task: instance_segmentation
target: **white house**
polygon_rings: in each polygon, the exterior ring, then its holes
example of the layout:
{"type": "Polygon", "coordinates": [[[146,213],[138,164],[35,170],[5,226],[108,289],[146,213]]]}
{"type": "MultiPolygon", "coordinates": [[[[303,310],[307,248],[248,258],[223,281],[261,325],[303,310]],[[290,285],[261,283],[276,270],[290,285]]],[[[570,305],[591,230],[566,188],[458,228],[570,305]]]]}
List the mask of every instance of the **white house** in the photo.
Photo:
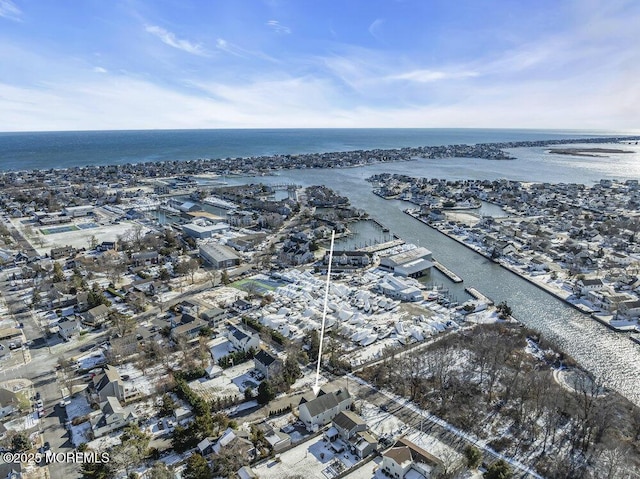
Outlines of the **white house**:
{"type": "Polygon", "coordinates": [[[100,411],[93,412],[90,422],[94,437],[98,438],[124,427],[136,420],[136,416],[131,407],[122,407],[116,397],[112,396],[108,396],[105,401],[100,404],[100,411]]]}
{"type": "Polygon", "coordinates": [[[407,439],[403,438],[396,442],[394,446],[383,454],[382,469],[383,473],[391,478],[400,479],[407,477],[421,477],[429,479],[436,476],[441,468],[442,462],[437,458],[407,439]]]}
{"type": "Polygon", "coordinates": [[[576,292],[578,292],[583,295],[587,295],[589,292],[602,290],[605,286],[601,279],[597,278],[589,279],[583,278],[585,279],[579,279],[576,283],[575,288],[576,292]]]}
{"type": "Polygon", "coordinates": [[[636,300],[627,301],[623,301],[618,304],[618,313],[623,316],[631,319],[640,317],[640,300],[636,299],[636,300]]]}
{"type": "Polygon", "coordinates": [[[243,329],[235,327],[231,327],[228,334],[228,339],[235,348],[240,351],[247,352],[251,349],[257,350],[260,345],[260,339],[258,333],[249,332],[243,329]]]}
{"type": "Polygon", "coordinates": [[[58,323],[59,333],[62,338],[66,341],[68,341],[78,335],[82,329],[79,321],[75,319],[68,319],[58,323]]]}
{"type": "Polygon", "coordinates": [[[352,399],[347,389],[343,388],[332,392],[324,393],[322,389],[316,398],[312,400],[299,405],[299,417],[309,431],[316,431],[321,427],[330,423],[340,412],[345,411],[352,405],[352,399]]]}

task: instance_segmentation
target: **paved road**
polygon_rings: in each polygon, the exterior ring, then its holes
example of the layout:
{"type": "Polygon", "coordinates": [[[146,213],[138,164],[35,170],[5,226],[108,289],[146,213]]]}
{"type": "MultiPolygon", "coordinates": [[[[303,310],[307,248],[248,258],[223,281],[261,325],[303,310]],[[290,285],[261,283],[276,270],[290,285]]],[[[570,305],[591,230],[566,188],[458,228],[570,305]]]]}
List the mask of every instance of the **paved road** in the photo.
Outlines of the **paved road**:
{"type": "MultiPolygon", "coordinates": [[[[58,405],[61,398],[61,390],[56,378],[56,367],[60,356],[78,353],[80,345],[74,345],[70,343],[65,343],[58,346],[50,347],[43,335],[42,329],[30,310],[23,311],[24,302],[18,298],[22,293],[18,291],[11,291],[10,271],[3,271],[0,275],[0,293],[4,296],[9,310],[16,322],[23,323],[23,333],[32,346],[24,352],[27,363],[23,362],[9,367],[3,367],[0,371],[0,381],[19,378],[26,378],[32,381],[34,392],[39,392],[44,404],[45,416],[41,418],[37,428],[42,432],[42,443],[49,442],[51,450],[55,452],[67,452],[73,450],[66,431],[64,427],[65,419],[64,411],[58,405]]],[[[59,464],[55,463],[49,465],[49,476],[53,478],[75,479],[80,477],[78,465],[72,464],[59,464]]]]}

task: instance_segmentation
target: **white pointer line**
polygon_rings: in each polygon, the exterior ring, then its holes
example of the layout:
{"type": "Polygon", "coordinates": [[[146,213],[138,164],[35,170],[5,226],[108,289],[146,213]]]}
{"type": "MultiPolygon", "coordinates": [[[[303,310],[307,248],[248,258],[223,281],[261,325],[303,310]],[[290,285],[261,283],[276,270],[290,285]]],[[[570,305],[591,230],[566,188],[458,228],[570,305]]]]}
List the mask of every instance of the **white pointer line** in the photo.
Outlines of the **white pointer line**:
{"type": "Polygon", "coordinates": [[[331,237],[331,241],[329,253],[329,258],[327,272],[327,276],[325,292],[323,311],[320,337],[318,355],[316,374],[315,384],[313,387],[314,394],[317,396],[320,389],[319,382],[320,370],[322,358],[322,353],[324,334],[326,317],[327,313],[331,270],[334,245],[335,232],[333,229],[331,237]]]}

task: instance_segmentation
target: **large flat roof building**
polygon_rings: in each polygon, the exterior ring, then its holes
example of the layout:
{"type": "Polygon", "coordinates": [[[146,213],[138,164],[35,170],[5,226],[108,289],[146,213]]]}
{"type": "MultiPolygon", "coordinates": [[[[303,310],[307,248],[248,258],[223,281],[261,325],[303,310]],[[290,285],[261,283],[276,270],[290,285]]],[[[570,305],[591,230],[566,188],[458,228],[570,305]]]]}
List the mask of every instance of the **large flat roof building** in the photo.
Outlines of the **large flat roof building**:
{"type": "Polygon", "coordinates": [[[200,257],[207,263],[217,269],[222,269],[240,265],[240,257],[235,254],[234,250],[226,246],[218,244],[208,244],[200,246],[199,251],[200,257]]]}
{"type": "Polygon", "coordinates": [[[182,226],[183,232],[189,236],[199,239],[204,239],[211,238],[215,234],[226,232],[231,228],[227,223],[221,223],[211,224],[200,219],[195,222],[186,224],[182,226]]]}
{"type": "Polygon", "coordinates": [[[400,276],[409,277],[418,277],[428,273],[433,266],[432,257],[432,252],[424,247],[418,247],[393,255],[381,258],[380,263],[380,268],[394,273],[400,276]]]}

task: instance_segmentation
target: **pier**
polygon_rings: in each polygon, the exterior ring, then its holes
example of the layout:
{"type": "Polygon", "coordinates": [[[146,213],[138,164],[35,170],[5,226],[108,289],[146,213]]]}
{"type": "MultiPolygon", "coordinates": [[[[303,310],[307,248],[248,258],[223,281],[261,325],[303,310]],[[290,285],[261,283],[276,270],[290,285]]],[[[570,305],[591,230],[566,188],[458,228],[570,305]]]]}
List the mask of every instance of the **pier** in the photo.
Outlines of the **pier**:
{"type": "Polygon", "coordinates": [[[466,292],[476,299],[490,306],[494,304],[494,301],[489,298],[481,293],[479,291],[472,287],[468,287],[464,289],[466,292]]]}
{"type": "Polygon", "coordinates": [[[459,283],[463,282],[463,279],[461,278],[453,272],[437,261],[436,260],[432,260],[435,268],[446,276],[452,281],[455,283],[459,283]]]}
{"type": "Polygon", "coordinates": [[[360,248],[357,250],[360,251],[369,253],[373,253],[381,251],[405,244],[405,241],[401,239],[396,239],[391,241],[390,241],[360,248]]]}

